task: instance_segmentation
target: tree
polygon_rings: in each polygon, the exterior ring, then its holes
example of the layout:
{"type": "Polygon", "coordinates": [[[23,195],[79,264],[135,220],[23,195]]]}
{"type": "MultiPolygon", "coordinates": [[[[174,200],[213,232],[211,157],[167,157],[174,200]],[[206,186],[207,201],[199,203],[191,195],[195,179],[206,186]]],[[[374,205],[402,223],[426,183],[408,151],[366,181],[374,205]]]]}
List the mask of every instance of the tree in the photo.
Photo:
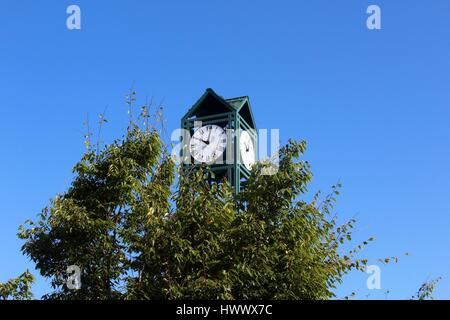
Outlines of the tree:
{"type": "Polygon", "coordinates": [[[0,300],[28,300],[33,298],[33,294],[31,292],[31,286],[35,279],[33,275],[27,270],[17,278],[11,279],[4,283],[0,283],[0,300]]]}
{"type": "Polygon", "coordinates": [[[418,291],[412,298],[412,300],[433,300],[433,294],[437,286],[441,279],[441,276],[437,278],[429,281],[424,282],[420,287],[418,291]]]}
{"type": "MultiPolygon", "coordinates": [[[[263,175],[262,171],[272,164],[260,163],[256,165],[244,191],[237,198],[225,181],[212,183],[206,181],[208,168],[180,172],[174,191],[176,167],[155,126],[147,125],[142,129],[132,119],[130,102],[130,124],[123,138],[94,151],[87,140],[88,149],[74,169],[75,176],[70,188],[57,196],[40,213],[36,222],[30,221],[19,230],[19,236],[26,241],[21,250],[34,262],[41,275],[51,280],[53,290],[44,297],[51,299],[167,299],[196,298],[217,299],[328,299],[334,296],[333,291],[344,275],[352,269],[363,269],[367,261],[355,257],[361,246],[344,254],[341,245],[350,240],[354,219],[339,227],[330,215],[340,186],[333,187],[333,192],[321,200],[318,192],[311,203],[302,200],[312,176],[308,163],[300,159],[306,148],[306,143],[291,141],[280,150],[279,170],[274,175],[263,175]],[[71,291],[67,285],[67,266],[77,265],[81,271],[81,289],[71,291]]],[[[148,117],[148,108],[144,106],[140,117],[148,117]]]]}

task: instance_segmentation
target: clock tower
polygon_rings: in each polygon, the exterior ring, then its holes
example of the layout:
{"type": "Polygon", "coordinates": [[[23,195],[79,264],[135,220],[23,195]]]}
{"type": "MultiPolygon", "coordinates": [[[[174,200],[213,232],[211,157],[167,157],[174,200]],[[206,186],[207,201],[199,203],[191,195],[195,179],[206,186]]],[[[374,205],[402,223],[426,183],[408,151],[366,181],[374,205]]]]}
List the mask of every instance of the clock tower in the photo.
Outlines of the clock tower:
{"type": "Polygon", "coordinates": [[[245,184],[249,176],[256,158],[257,146],[257,131],[248,96],[226,99],[218,95],[211,89],[207,89],[197,102],[193,105],[181,120],[181,126],[186,133],[183,139],[182,157],[185,169],[190,166],[208,165],[212,173],[211,179],[218,181],[226,179],[230,184],[237,194],[245,184]]]}

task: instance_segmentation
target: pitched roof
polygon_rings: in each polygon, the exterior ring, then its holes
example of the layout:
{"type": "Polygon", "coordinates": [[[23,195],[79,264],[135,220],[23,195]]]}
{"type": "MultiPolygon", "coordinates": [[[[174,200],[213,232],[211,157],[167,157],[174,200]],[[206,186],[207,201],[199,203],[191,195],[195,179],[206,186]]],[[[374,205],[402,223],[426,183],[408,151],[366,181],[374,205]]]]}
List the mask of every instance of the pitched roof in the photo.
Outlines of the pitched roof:
{"type": "Polygon", "coordinates": [[[226,102],[230,104],[238,110],[240,110],[243,105],[248,99],[247,95],[242,97],[239,97],[227,99],[225,99],[226,102]]]}
{"type": "Polygon", "coordinates": [[[204,94],[200,98],[188,111],[183,118],[183,121],[194,116],[199,117],[219,113],[224,113],[232,111],[238,112],[251,127],[256,128],[256,126],[250,105],[249,98],[248,96],[237,97],[235,98],[225,99],[217,94],[212,88],[208,88],[204,94]],[[208,108],[200,108],[205,105],[208,105],[208,108]]]}

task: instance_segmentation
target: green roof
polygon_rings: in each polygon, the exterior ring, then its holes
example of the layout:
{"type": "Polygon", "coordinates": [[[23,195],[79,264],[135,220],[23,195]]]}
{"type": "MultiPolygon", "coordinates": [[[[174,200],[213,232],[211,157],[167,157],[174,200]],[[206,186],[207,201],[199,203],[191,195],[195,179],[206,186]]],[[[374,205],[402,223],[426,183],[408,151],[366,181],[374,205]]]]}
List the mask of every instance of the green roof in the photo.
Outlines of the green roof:
{"type": "Polygon", "coordinates": [[[242,97],[233,98],[229,99],[225,99],[226,102],[234,107],[238,110],[240,110],[244,104],[248,99],[247,95],[242,97]]]}
{"type": "Polygon", "coordinates": [[[239,113],[250,126],[256,127],[255,121],[252,113],[248,96],[244,96],[226,99],[220,96],[212,89],[208,88],[204,94],[200,98],[188,111],[183,118],[183,121],[189,118],[194,117],[199,117],[215,113],[222,113],[226,112],[235,111],[239,113]],[[206,109],[205,106],[209,106],[206,109]]]}

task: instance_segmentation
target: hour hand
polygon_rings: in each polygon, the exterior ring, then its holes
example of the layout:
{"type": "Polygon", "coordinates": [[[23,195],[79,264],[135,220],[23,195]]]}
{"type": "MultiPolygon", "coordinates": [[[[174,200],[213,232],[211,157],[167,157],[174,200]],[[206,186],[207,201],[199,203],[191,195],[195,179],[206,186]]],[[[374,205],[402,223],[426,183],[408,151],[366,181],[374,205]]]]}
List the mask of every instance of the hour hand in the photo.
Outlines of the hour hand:
{"type": "Polygon", "coordinates": [[[192,137],[192,138],[202,142],[207,145],[209,144],[209,141],[206,141],[202,139],[196,137],[192,137]]]}

